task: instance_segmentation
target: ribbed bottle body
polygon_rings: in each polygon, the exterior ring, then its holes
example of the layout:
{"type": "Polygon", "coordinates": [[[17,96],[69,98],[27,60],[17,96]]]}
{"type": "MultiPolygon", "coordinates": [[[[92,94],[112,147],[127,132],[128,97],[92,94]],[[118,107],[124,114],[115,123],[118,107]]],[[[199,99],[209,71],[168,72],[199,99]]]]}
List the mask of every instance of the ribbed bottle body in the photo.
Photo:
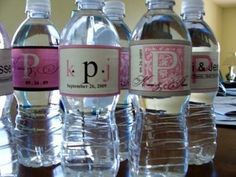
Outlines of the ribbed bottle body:
{"type": "Polygon", "coordinates": [[[217,93],[219,82],[219,47],[214,35],[208,25],[200,18],[196,15],[196,18],[184,20],[185,24],[189,31],[192,41],[193,46],[192,51],[192,86],[189,106],[188,107],[187,125],[188,129],[189,147],[189,163],[198,165],[210,162],[214,157],[216,150],[216,142],[217,132],[216,128],[214,111],[213,102],[215,97],[217,93]]]}
{"type": "Polygon", "coordinates": [[[120,55],[120,86],[121,90],[115,113],[115,117],[118,128],[118,132],[120,140],[120,153],[121,161],[124,161],[128,159],[128,151],[129,143],[131,135],[131,131],[134,121],[134,115],[132,103],[132,97],[134,97],[130,94],[128,89],[129,85],[129,75],[130,67],[129,46],[129,42],[131,37],[131,33],[128,27],[121,18],[121,20],[117,20],[119,19],[113,20],[111,19],[112,22],[116,29],[120,39],[121,48],[120,55]]]}

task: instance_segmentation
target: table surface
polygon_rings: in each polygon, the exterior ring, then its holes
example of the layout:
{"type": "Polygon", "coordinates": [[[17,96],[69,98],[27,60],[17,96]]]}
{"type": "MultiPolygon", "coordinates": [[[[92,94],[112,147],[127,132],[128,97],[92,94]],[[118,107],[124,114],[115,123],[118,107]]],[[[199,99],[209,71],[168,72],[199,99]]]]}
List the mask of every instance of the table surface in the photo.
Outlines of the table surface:
{"type": "MultiPolygon", "coordinates": [[[[236,177],[236,127],[234,126],[217,126],[218,133],[217,144],[217,150],[216,155],[212,163],[198,166],[189,166],[188,172],[186,176],[187,177],[236,177]]],[[[26,168],[21,166],[19,169],[19,173],[18,177],[63,177],[62,171],[60,165],[56,166],[47,168],[40,168],[36,169],[30,168],[26,168]]],[[[118,177],[128,177],[128,176],[125,164],[122,164],[119,172],[117,176],[118,177]]]]}
{"type": "Polygon", "coordinates": [[[191,166],[189,167],[187,177],[236,177],[236,127],[234,126],[217,126],[218,135],[217,142],[217,148],[216,155],[212,163],[206,164],[207,165],[195,166],[191,166]]]}

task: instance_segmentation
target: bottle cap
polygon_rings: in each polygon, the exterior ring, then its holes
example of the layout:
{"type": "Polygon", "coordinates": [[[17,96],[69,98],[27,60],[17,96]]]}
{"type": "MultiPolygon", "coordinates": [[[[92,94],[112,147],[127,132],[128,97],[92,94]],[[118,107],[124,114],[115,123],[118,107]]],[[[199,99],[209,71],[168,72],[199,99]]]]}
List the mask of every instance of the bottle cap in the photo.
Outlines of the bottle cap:
{"type": "Polygon", "coordinates": [[[108,0],[110,1],[105,1],[105,5],[103,9],[104,13],[109,16],[110,15],[116,14],[117,15],[121,16],[125,15],[125,5],[123,1],[119,0],[108,0]]]}
{"type": "Polygon", "coordinates": [[[175,0],[146,0],[146,4],[150,3],[161,2],[165,2],[169,3],[170,2],[175,3],[175,0]]]}
{"type": "Polygon", "coordinates": [[[51,13],[51,4],[50,0],[27,0],[26,3],[26,5],[25,12],[32,11],[42,12],[46,12],[51,13]]]}
{"type": "Polygon", "coordinates": [[[104,0],[75,0],[75,3],[98,3],[96,2],[100,3],[104,3],[104,0]]]}
{"type": "Polygon", "coordinates": [[[182,14],[187,13],[199,13],[197,12],[202,11],[203,13],[204,9],[204,4],[203,0],[182,0],[182,7],[181,12],[182,14]]]}
{"type": "Polygon", "coordinates": [[[104,5],[104,0],[75,0],[75,4],[76,3],[80,5],[80,8],[88,8],[97,9],[99,6],[99,9],[103,7],[104,5]]]}

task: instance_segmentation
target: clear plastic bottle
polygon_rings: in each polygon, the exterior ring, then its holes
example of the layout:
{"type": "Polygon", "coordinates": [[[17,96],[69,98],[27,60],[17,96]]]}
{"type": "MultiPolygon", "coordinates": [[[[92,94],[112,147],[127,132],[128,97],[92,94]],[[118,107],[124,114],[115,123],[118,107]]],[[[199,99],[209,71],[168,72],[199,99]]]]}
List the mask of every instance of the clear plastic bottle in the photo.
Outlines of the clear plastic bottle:
{"type": "Polygon", "coordinates": [[[212,31],[203,19],[204,13],[204,7],[203,0],[184,0],[182,6],[182,14],[183,20],[186,26],[189,31],[192,41],[192,80],[190,102],[188,109],[187,124],[188,129],[189,147],[189,164],[201,164],[210,162],[214,157],[216,149],[216,140],[217,132],[215,124],[215,119],[213,105],[213,101],[217,93],[219,81],[219,46],[217,41],[212,31]]]}
{"type": "Polygon", "coordinates": [[[132,126],[134,121],[134,117],[132,105],[132,97],[129,93],[129,73],[130,67],[129,69],[130,64],[129,57],[129,42],[131,38],[131,32],[127,25],[124,21],[125,13],[125,5],[123,1],[119,0],[113,0],[109,1],[106,1],[103,11],[114,25],[118,33],[120,40],[121,47],[120,60],[120,86],[121,90],[118,103],[116,107],[115,117],[118,128],[118,132],[120,141],[120,155],[121,161],[126,161],[128,158],[128,150],[131,133],[132,126]]]}
{"type": "Polygon", "coordinates": [[[191,61],[191,42],[188,32],[180,18],[173,12],[174,0],[147,0],[146,3],[148,10],[138,23],[133,33],[130,44],[131,50],[131,76],[130,93],[137,95],[135,105],[137,114],[134,132],[135,133],[132,137],[130,147],[131,176],[148,177],[178,177],[185,176],[188,167],[187,138],[187,134],[185,120],[185,115],[190,93],[191,61]]]}
{"type": "Polygon", "coordinates": [[[76,16],[78,11],[77,6],[77,0],[75,0],[75,10],[74,8],[71,12],[71,18],[73,18],[73,16],[76,16]]]}
{"type": "Polygon", "coordinates": [[[58,47],[60,38],[56,29],[50,20],[51,7],[50,6],[50,0],[26,0],[26,11],[27,17],[19,27],[15,33],[12,42],[12,53],[14,74],[13,75],[13,81],[18,107],[18,112],[16,118],[16,122],[15,135],[17,144],[18,158],[20,164],[29,167],[42,167],[51,166],[60,163],[61,133],[61,126],[62,128],[60,109],[59,102],[60,104],[59,83],[59,78],[58,68],[59,64],[58,47]]]}
{"type": "Polygon", "coordinates": [[[11,115],[11,108],[13,101],[13,92],[12,77],[11,54],[11,49],[10,40],[7,33],[4,28],[2,24],[0,24],[0,136],[1,134],[0,143],[0,158],[1,156],[0,165],[0,176],[3,177],[12,176],[16,176],[17,172],[17,162],[16,149],[16,145],[13,138],[14,120],[11,115]]]}
{"type": "Polygon", "coordinates": [[[117,127],[115,122],[114,111],[118,100],[119,88],[119,50],[120,48],[118,35],[113,25],[106,17],[102,10],[104,4],[104,0],[77,0],[78,10],[76,16],[73,16],[62,31],[60,47],[60,66],[65,66],[60,68],[60,90],[65,108],[65,119],[63,127],[62,161],[62,167],[64,172],[64,176],[69,177],[82,177],[86,176],[109,177],[116,176],[119,166],[119,143],[117,127]]]}

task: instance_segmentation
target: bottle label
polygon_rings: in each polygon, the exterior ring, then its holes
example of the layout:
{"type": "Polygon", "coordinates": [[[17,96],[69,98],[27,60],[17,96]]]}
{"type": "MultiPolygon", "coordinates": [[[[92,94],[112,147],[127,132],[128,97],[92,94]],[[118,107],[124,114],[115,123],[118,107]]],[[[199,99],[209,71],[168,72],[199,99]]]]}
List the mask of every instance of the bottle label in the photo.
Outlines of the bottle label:
{"type": "Polygon", "coordinates": [[[0,85],[0,96],[12,94],[13,92],[12,75],[11,57],[11,50],[9,49],[1,49],[0,52],[0,85]]]}
{"type": "Polygon", "coordinates": [[[219,80],[219,53],[217,52],[206,51],[205,53],[203,48],[202,50],[203,52],[195,52],[193,49],[192,60],[192,82],[191,86],[192,92],[198,93],[201,92],[205,92],[216,91],[218,90],[219,80]]]}
{"type": "Polygon", "coordinates": [[[120,89],[119,84],[119,64],[120,48],[116,47],[104,46],[96,46],[71,45],[67,46],[61,46],[60,51],[60,91],[62,95],[78,96],[85,97],[106,96],[119,94],[120,89]]]}
{"type": "Polygon", "coordinates": [[[120,59],[120,63],[121,61],[120,66],[121,64],[120,69],[120,88],[123,89],[128,89],[129,87],[129,74],[130,66],[129,53],[129,49],[127,48],[121,48],[120,59]]]}
{"type": "Polygon", "coordinates": [[[59,75],[58,71],[59,63],[58,48],[39,48],[35,47],[29,48],[13,48],[12,50],[13,70],[14,68],[13,79],[14,89],[17,90],[40,91],[53,90],[58,89],[59,83],[59,75]]]}
{"type": "MultiPolygon", "coordinates": [[[[164,97],[169,96],[185,95],[190,94],[191,70],[191,47],[188,42],[176,41],[162,41],[162,43],[158,43],[153,44],[149,43],[131,45],[131,84],[130,82],[131,93],[132,93],[144,96],[160,96],[164,97]]],[[[153,42],[152,40],[147,42],[153,42]]]]}

